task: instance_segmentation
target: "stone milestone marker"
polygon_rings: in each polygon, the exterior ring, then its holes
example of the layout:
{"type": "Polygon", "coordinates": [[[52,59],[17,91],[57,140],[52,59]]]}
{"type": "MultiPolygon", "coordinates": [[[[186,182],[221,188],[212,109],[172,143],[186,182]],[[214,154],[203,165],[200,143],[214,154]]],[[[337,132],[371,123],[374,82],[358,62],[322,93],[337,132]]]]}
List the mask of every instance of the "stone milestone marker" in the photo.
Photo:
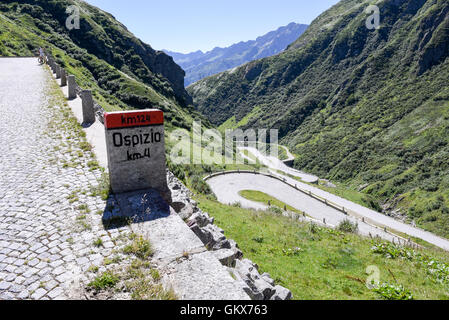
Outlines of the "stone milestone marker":
{"type": "Polygon", "coordinates": [[[165,141],[164,138],[164,121],[163,112],[155,109],[149,110],[105,113],[105,129],[109,172],[112,191],[116,193],[121,193],[149,189],[154,189],[158,191],[164,200],[171,203],[171,195],[167,184],[166,171],[165,141]]]}

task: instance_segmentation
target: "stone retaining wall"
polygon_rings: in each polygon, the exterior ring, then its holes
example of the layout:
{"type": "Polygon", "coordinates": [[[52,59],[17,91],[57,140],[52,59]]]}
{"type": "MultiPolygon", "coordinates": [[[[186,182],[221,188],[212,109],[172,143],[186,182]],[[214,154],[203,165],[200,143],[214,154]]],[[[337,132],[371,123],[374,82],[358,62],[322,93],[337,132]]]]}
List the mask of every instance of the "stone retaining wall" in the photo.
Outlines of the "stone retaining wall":
{"type": "Polygon", "coordinates": [[[266,273],[260,274],[258,265],[247,259],[244,259],[244,255],[234,240],[228,239],[224,236],[224,231],[214,224],[214,218],[207,213],[198,208],[196,202],[191,200],[191,192],[170,172],[168,172],[168,180],[170,189],[172,190],[173,200],[178,213],[191,229],[198,237],[204,245],[220,262],[237,281],[246,293],[254,300],[290,300],[292,297],[290,290],[275,284],[274,280],[266,273]]]}

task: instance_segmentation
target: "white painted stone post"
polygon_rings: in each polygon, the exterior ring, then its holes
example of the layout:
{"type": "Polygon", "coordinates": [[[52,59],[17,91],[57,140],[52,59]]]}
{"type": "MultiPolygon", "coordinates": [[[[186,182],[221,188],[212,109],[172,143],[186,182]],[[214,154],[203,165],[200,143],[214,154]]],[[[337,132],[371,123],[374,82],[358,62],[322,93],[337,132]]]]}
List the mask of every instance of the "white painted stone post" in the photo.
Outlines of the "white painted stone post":
{"type": "Polygon", "coordinates": [[[167,184],[166,169],[165,141],[164,138],[164,117],[162,111],[155,109],[148,109],[150,110],[105,113],[105,130],[108,161],[111,188],[114,193],[121,193],[149,189],[157,190],[165,201],[171,204],[171,194],[167,184]]]}
{"type": "Polygon", "coordinates": [[[75,76],[73,75],[68,75],[67,79],[68,81],[68,99],[71,100],[76,98],[76,83],[75,76]]]}
{"type": "Polygon", "coordinates": [[[55,72],[55,62],[53,58],[51,60],[51,68],[53,75],[55,72]]]}
{"type": "Polygon", "coordinates": [[[66,72],[64,68],[61,68],[61,87],[63,87],[67,85],[67,76],[66,72]]]}
{"type": "Polygon", "coordinates": [[[94,104],[91,91],[89,90],[83,90],[81,93],[82,103],[83,119],[83,123],[88,124],[94,123],[95,121],[95,117],[94,104]]]}
{"type": "Polygon", "coordinates": [[[60,79],[61,77],[61,68],[60,66],[56,64],[55,70],[56,72],[55,71],[56,77],[56,79],[60,79]]]}

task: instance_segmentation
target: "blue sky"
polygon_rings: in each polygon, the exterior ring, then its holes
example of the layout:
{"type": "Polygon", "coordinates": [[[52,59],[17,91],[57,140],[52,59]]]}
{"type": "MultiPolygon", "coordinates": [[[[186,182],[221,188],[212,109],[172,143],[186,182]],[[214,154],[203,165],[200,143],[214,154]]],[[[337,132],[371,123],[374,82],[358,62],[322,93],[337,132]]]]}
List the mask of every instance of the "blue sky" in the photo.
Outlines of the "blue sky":
{"type": "Polygon", "coordinates": [[[87,0],[87,2],[100,8],[112,14],[138,37],[158,50],[165,49],[185,53],[200,50],[207,51],[217,46],[224,47],[242,41],[252,40],[259,36],[292,22],[308,24],[321,13],[340,0],[198,0],[87,0]]]}

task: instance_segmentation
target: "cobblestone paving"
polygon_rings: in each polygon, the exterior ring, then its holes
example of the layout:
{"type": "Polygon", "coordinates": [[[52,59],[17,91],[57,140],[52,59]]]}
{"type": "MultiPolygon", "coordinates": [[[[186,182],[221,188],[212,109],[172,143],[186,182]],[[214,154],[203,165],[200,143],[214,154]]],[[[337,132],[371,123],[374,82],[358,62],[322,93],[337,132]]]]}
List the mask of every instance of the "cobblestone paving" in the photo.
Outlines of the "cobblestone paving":
{"type": "Polygon", "coordinates": [[[118,246],[123,246],[120,239],[129,232],[129,227],[105,230],[102,224],[102,215],[107,202],[93,192],[102,178],[102,173],[81,136],[74,134],[69,120],[70,113],[60,97],[55,99],[55,84],[46,68],[37,65],[36,59],[0,59],[0,109],[2,113],[0,126],[0,299],[62,299],[81,298],[75,294],[76,290],[85,286],[95,275],[90,269],[104,269],[104,259],[121,259],[118,246]]]}

